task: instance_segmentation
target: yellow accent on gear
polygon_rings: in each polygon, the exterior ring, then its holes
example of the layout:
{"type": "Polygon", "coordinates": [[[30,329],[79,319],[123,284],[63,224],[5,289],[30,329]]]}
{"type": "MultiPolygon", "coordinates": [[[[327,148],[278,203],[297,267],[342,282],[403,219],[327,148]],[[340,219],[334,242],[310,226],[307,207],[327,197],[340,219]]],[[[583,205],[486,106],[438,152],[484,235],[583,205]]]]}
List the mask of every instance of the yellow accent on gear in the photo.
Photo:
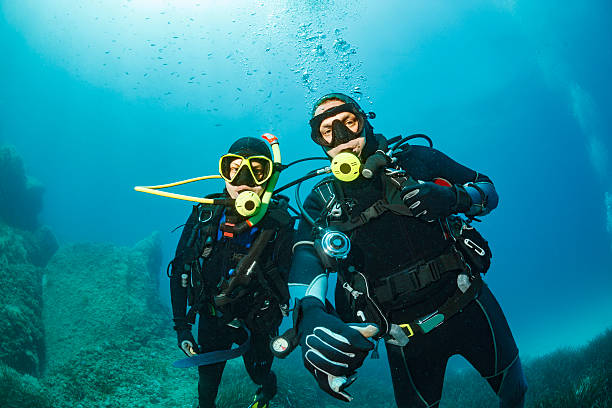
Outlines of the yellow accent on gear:
{"type": "Polygon", "coordinates": [[[135,191],[143,192],[170,198],[178,199],[188,201],[197,202],[205,204],[215,204],[214,199],[203,198],[160,191],[157,190],[176,186],[190,183],[202,180],[213,179],[222,179],[221,175],[212,175],[208,176],[203,176],[167,184],[152,186],[138,186],[134,187],[135,191]]]}
{"type": "Polygon", "coordinates": [[[259,209],[261,205],[261,200],[258,194],[249,190],[247,190],[240,193],[237,197],[235,203],[235,208],[238,213],[239,214],[244,217],[249,217],[256,213],[259,209]]]}
{"type": "Polygon", "coordinates": [[[409,333],[408,337],[412,337],[414,335],[414,331],[413,330],[409,324],[402,324],[398,325],[402,328],[405,328],[409,330],[410,334],[409,333]]]}
{"type": "Polygon", "coordinates": [[[334,157],[331,163],[331,170],[335,177],[340,180],[346,182],[352,181],[358,178],[360,174],[361,162],[357,156],[349,152],[342,152],[334,157]]]}

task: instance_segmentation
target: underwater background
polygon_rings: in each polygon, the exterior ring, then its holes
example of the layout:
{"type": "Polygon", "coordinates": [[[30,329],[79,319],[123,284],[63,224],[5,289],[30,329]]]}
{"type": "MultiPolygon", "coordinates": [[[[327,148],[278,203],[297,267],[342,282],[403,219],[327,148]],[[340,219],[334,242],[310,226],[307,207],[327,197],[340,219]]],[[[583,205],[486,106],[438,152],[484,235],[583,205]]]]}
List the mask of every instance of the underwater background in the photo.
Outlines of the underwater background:
{"type": "MultiPolygon", "coordinates": [[[[310,139],[308,122],[313,101],[331,91],[348,93],[376,115],[374,130],[388,136],[426,133],[437,149],[494,180],[501,204],[477,226],[492,246],[493,266],[485,278],[503,308],[521,352],[530,385],[529,406],[608,406],[610,399],[612,303],[612,106],[610,74],[612,70],[612,4],[608,1],[566,2],[514,0],[476,1],[322,1],[0,0],[0,209],[0,406],[126,406],[192,407],[196,393],[196,374],[170,368],[170,362],[181,357],[171,326],[165,266],[172,257],[180,232],[170,232],[190,215],[190,203],[133,192],[134,185],[152,185],[217,173],[218,159],[235,139],[270,132],[279,137],[283,163],[322,153],[310,139]]],[[[274,362],[281,386],[272,406],[302,407],[343,405],[321,394],[295,354],[288,360],[274,362]]],[[[442,406],[494,406],[494,397],[470,367],[453,358],[442,406]]],[[[351,390],[357,405],[395,406],[384,355],[380,361],[369,360],[351,390]]],[[[221,389],[219,407],[246,406],[254,389],[239,361],[229,364],[221,389]]],[[[206,181],[173,191],[203,195],[221,190],[222,183],[206,181]]],[[[279,186],[316,167],[313,163],[299,165],[281,174],[279,186]]]]}

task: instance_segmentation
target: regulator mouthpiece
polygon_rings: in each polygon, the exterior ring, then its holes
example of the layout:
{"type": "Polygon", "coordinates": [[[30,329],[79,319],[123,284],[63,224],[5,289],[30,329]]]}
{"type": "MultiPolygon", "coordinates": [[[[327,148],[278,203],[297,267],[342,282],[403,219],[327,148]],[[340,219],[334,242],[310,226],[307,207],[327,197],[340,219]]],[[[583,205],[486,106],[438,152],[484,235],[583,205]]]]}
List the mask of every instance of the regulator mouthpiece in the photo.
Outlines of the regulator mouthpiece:
{"type": "Polygon", "coordinates": [[[331,163],[331,170],[335,177],[340,180],[346,182],[352,181],[358,178],[360,174],[361,164],[360,159],[352,153],[348,152],[342,152],[334,157],[331,163]]]}
{"type": "Polygon", "coordinates": [[[238,214],[244,217],[249,217],[257,213],[257,212],[261,206],[261,199],[258,194],[252,191],[247,190],[247,191],[240,192],[235,201],[235,208],[238,214]]]}

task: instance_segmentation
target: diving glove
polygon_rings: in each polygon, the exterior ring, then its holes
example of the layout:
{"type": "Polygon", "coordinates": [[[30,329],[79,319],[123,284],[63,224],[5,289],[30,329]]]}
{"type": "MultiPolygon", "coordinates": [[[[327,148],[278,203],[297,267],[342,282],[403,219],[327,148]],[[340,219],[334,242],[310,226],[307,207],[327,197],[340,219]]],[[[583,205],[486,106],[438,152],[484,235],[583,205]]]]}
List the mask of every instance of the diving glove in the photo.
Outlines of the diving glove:
{"type": "Polygon", "coordinates": [[[328,311],[320,300],[311,296],[307,296],[300,301],[301,315],[298,332],[303,358],[304,365],[315,378],[320,388],[335,398],[347,402],[353,398],[344,390],[355,381],[357,375],[356,370],[361,366],[369,351],[374,348],[374,344],[366,338],[378,333],[378,328],[372,324],[347,324],[334,314],[332,309],[328,311]]]}
{"type": "Polygon", "coordinates": [[[415,217],[430,221],[434,220],[438,218],[445,217],[457,212],[463,212],[467,210],[471,204],[471,200],[462,186],[452,185],[441,185],[435,182],[428,182],[419,181],[418,184],[412,184],[403,188],[401,194],[404,203],[415,217]],[[466,199],[470,202],[463,203],[466,199]]]}
{"type": "Polygon", "coordinates": [[[191,325],[185,327],[179,328],[175,328],[177,333],[178,347],[189,357],[191,357],[199,352],[196,342],[192,334],[191,329],[191,325]]]}

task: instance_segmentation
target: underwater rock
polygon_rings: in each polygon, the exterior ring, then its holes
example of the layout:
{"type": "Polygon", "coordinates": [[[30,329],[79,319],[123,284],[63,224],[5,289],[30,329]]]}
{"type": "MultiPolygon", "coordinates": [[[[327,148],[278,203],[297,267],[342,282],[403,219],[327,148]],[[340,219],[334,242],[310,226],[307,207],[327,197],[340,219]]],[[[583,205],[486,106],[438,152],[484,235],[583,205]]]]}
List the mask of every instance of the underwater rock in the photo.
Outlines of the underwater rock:
{"type": "Polygon", "coordinates": [[[38,227],[38,215],[42,209],[42,198],[44,190],[40,183],[26,175],[23,162],[21,158],[16,152],[14,148],[6,146],[0,146],[0,219],[4,220],[8,225],[19,228],[33,230],[38,227]]]}
{"type": "Polygon", "coordinates": [[[35,266],[45,267],[51,258],[59,248],[59,245],[55,236],[48,226],[43,226],[32,232],[27,232],[27,238],[24,243],[28,256],[28,261],[35,266]]]}
{"type": "Polygon", "coordinates": [[[197,370],[178,370],[171,366],[172,361],[185,357],[176,345],[176,336],[172,328],[170,312],[158,301],[158,285],[161,262],[161,247],[159,235],[155,233],[130,248],[116,246],[109,244],[79,244],[62,246],[47,266],[44,293],[44,316],[48,362],[42,382],[46,387],[55,408],[83,406],[136,407],[192,407],[197,386],[197,370]]]}
{"type": "Polygon", "coordinates": [[[158,275],[160,270],[161,250],[159,236],[154,234],[147,239],[140,242],[133,248],[119,247],[109,244],[75,244],[61,247],[46,267],[46,282],[44,288],[44,302],[43,319],[45,327],[49,367],[60,365],[67,362],[78,353],[87,353],[102,345],[119,344],[123,347],[142,346],[158,333],[170,330],[168,313],[158,301],[158,275]]]}
{"type": "Polygon", "coordinates": [[[157,288],[159,285],[160,270],[162,259],[162,246],[160,234],[158,232],[154,232],[147,238],[140,241],[135,244],[131,253],[132,256],[140,257],[144,257],[146,260],[147,271],[150,278],[157,288]]]}
{"type": "Polygon", "coordinates": [[[25,242],[26,239],[23,233],[0,222],[0,266],[11,264],[23,264],[28,263],[28,253],[25,242]]]}
{"type": "Polygon", "coordinates": [[[24,230],[10,227],[0,221],[0,265],[7,264],[30,264],[41,267],[45,267],[49,260],[58,249],[58,243],[52,231],[47,226],[43,226],[33,231],[24,230]]]}
{"type": "Polygon", "coordinates": [[[0,264],[13,264],[30,263],[43,268],[58,248],[57,240],[48,226],[39,226],[38,215],[42,208],[43,187],[36,181],[26,175],[22,160],[13,147],[0,146],[0,264]]]}
{"type": "Polygon", "coordinates": [[[26,374],[26,375],[21,374],[13,369],[0,362],[0,406],[4,408],[21,408],[25,407],[48,408],[54,407],[50,399],[44,386],[40,384],[38,379],[26,374]]]}
{"type": "Polygon", "coordinates": [[[0,361],[8,366],[21,373],[37,376],[41,374],[45,359],[44,333],[42,321],[42,269],[29,264],[0,264],[0,313],[0,361]]]}
{"type": "MultiPolygon", "coordinates": [[[[605,195],[606,213],[607,226],[607,230],[612,236],[612,193],[606,191],[605,195]]],[[[611,245],[611,250],[612,248],[612,243],[611,245]]]]}
{"type": "Polygon", "coordinates": [[[41,267],[45,265],[57,249],[57,242],[49,227],[41,227],[33,231],[9,226],[0,221],[0,287],[0,361],[18,372],[35,376],[41,375],[45,362],[44,330],[42,320],[42,279],[43,271],[41,267]]]}
{"type": "Polygon", "coordinates": [[[48,389],[54,408],[97,407],[129,408],[140,407],[177,407],[192,408],[197,390],[197,370],[179,370],[171,366],[172,361],[184,355],[178,349],[174,340],[168,337],[163,339],[156,339],[144,344],[132,343],[132,350],[121,346],[127,343],[109,343],[103,342],[95,348],[84,351],[77,351],[64,363],[51,369],[41,381],[48,389]]]}

